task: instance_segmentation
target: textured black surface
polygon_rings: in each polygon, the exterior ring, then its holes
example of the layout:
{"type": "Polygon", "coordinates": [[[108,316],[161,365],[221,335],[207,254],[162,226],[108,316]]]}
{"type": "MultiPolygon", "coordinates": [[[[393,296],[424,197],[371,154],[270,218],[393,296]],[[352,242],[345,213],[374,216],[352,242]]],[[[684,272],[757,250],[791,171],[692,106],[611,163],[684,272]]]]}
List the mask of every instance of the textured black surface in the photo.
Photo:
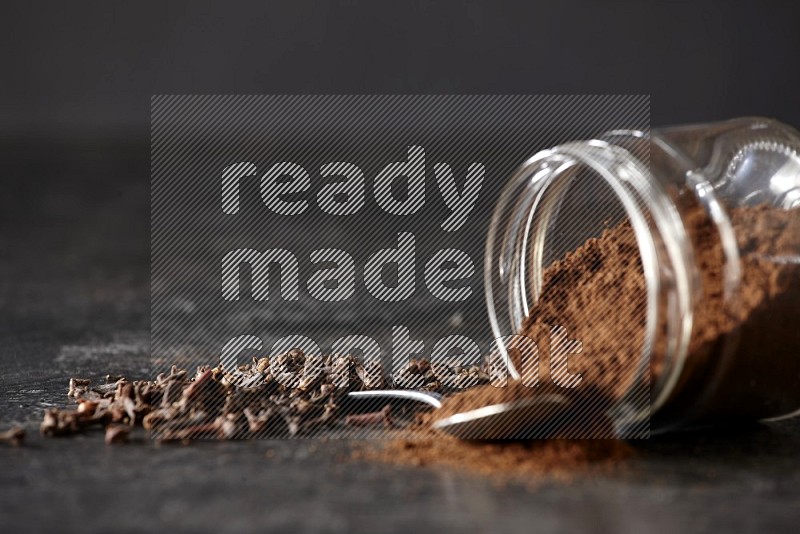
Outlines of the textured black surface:
{"type": "Polygon", "coordinates": [[[337,532],[377,532],[426,528],[482,532],[497,528],[508,531],[614,530],[632,532],[795,531],[800,515],[800,425],[797,421],[745,429],[676,435],[639,443],[637,456],[623,470],[596,477],[579,477],[570,483],[547,482],[533,489],[519,483],[503,487],[458,472],[347,463],[347,442],[263,441],[158,447],[147,440],[120,447],[104,447],[100,433],[69,439],[46,440],[36,435],[35,423],[45,406],[66,404],[67,378],[119,373],[135,377],[148,376],[148,175],[146,146],[5,144],[2,155],[12,179],[2,181],[1,208],[3,245],[0,254],[0,363],[0,425],[4,427],[15,421],[29,424],[33,436],[23,448],[0,446],[0,531],[13,532],[28,530],[103,532],[165,530],[207,532],[298,529],[337,532]]]}
{"type": "Polygon", "coordinates": [[[329,532],[381,532],[427,528],[473,532],[506,531],[560,531],[687,532],[712,531],[756,532],[795,531],[800,505],[798,498],[800,476],[796,456],[800,433],[795,427],[726,435],[676,438],[649,444],[622,473],[588,479],[579,478],[570,483],[547,483],[533,490],[517,484],[498,488],[488,481],[448,472],[338,462],[344,443],[277,442],[205,443],[186,447],[131,444],[123,447],[105,447],[97,435],[65,440],[34,439],[28,447],[1,451],[5,467],[0,474],[0,511],[9,533],[31,528],[64,531],[205,531],[210,532],[299,529],[329,532]]]}

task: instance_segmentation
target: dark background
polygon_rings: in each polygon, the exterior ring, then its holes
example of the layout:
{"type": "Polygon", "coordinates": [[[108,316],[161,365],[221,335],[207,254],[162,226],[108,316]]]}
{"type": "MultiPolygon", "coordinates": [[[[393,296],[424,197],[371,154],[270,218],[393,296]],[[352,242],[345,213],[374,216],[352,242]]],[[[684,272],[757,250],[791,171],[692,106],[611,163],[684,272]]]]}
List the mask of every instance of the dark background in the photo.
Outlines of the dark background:
{"type": "Polygon", "coordinates": [[[235,2],[5,2],[2,8],[2,135],[147,136],[150,95],[165,93],[218,94],[275,93],[643,93],[652,95],[652,125],[713,120],[752,114],[774,116],[796,126],[800,122],[797,17],[796,2],[650,2],[644,1],[444,2],[343,1],[339,2],[257,1],[235,2]]]}
{"type": "Polygon", "coordinates": [[[19,449],[0,447],[0,530],[127,530],[171,527],[176,530],[245,531],[263,526],[334,531],[384,531],[422,526],[480,531],[490,528],[557,530],[564,527],[627,531],[792,530],[800,516],[799,425],[791,422],[734,432],[704,432],[649,440],[626,472],[561,485],[551,482],[531,492],[520,485],[499,490],[489,483],[455,474],[336,463],[339,444],[265,442],[199,445],[191,448],[155,448],[152,444],[106,449],[97,435],[59,442],[37,439],[35,423],[45,406],[64,405],[67,377],[121,373],[146,377],[149,367],[149,110],[151,94],[182,93],[650,93],[653,126],[763,114],[800,127],[800,42],[796,2],[389,2],[26,2],[0,4],[0,289],[0,425],[21,422],[31,427],[30,445],[19,449]]]}

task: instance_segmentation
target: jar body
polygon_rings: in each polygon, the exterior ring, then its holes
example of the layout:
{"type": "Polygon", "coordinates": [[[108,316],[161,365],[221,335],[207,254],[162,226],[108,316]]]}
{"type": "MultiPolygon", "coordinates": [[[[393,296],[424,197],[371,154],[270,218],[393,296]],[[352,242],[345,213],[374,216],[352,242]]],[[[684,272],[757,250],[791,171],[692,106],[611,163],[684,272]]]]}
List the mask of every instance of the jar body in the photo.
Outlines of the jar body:
{"type": "MultiPolygon", "coordinates": [[[[623,311],[628,300],[643,303],[636,311],[643,319],[628,330],[603,327],[603,322],[582,330],[584,336],[612,335],[636,340],[624,349],[631,353],[609,414],[623,427],[637,424],[652,415],[652,430],[663,430],[711,419],[743,418],[760,419],[791,415],[800,410],[800,329],[795,315],[800,308],[800,137],[794,130],[774,121],[756,118],[642,132],[611,132],[595,141],[571,143],[535,155],[513,176],[499,202],[491,225],[486,252],[486,290],[490,317],[496,337],[518,332],[546,301],[547,274],[574,251],[583,251],[592,240],[607,240],[623,230],[635,236],[640,262],[634,267],[641,270],[641,295],[614,294],[623,311]]],[[[594,343],[588,338],[583,347],[620,349],[620,343],[594,343]]],[[[579,293],[597,281],[582,277],[573,291],[579,293]]],[[[508,355],[512,376],[519,375],[508,355]]],[[[617,266],[604,264],[602,268],[612,272],[617,266]]],[[[594,322],[590,312],[580,316],[594,322]]]]}
{"type": "MultiPolygon", "coordinates": [[[[696,203],[709,234],[707,239],[690,235],[693,251],[693,276],[696,281],[692,306],[692,335],[674,386],[664,393],[664,402],[653,415],[657,427],[668,428],[698,421],[739,418],[758,419],[790,416],[800,411],[800,326],[796,313],[800,307],[800,135],[792,129],[773,120],[749,118],[708,125],[657,130],[652,133],[650,170],[656,180],[667,182],[668,175],[685,179],[686,202],[676,201],[677,208],[686,210],[685,203],[696,203]]],[[[693,226],[684,213],[684,228],[693,226]]]]}

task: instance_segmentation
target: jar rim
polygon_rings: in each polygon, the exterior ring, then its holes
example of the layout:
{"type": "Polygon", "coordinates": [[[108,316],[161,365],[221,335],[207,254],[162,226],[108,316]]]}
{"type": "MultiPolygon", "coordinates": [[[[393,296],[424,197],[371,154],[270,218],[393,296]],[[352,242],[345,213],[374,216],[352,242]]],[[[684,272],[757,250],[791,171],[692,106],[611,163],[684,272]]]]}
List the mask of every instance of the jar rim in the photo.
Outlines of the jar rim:
{"type": "MultiPolygon", "coordinates": [[[[542,247],[548,231],[553,202],[543,197],[547,194],[555,194],[555,199],[568,193],[570,176],[580,166],[605,183],[622,207],[634,230],[645,279],[647,301],[645,331],[634,380],[629,390],[609,411],[612,420],[625,426],[642,423],[663,404],[680,376],[692,326],[692,304],[691,248],[687,246],[687,237],[673,203],[652,177],[645,158],[612,141],[601,139],[568,143],[538,153],[523,163],[512,176],[497,202],[489,229],[485,252],[485,288],[488,314],[496,340],[517,330],[541,291],[543,264],[542,247]],[[653,354],[660,319],[665,319],[670,329],[663,370],[650,391],[650,359],[653,354]],[[671,306],[663,306],[664,291],[670,294],[671,306]],[[644,400],[641,392],[643,383],[650,395],[644,400]]],[[[642,132],[617,132],[608,133],[609,138],[624,138],[649,144],[649,136],[642,132]]],[[[502,358],[513,378],[520,378],[505,347],[498,343],[502,358]]]]}

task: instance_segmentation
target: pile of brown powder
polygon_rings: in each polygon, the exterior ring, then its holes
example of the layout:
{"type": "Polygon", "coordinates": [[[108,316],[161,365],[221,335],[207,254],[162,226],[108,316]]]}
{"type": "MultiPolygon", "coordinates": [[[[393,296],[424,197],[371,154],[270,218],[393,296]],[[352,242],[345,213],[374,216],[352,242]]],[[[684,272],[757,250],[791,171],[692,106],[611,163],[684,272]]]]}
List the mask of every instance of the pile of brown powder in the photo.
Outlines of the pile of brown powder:
{"type": "Polygon", "coordinates": [[[567,480],[579,474],[605,472],[620,468],[633,451],[632,447],[621,440],[553,440],[492,442],[465,441],[439,434],[428,433],[416,438],[401,439],[390,441],[379,447],[365,447],[355,450],[353,457],[358,460],[366,460],[398,465],[418,467],[440,467],[492,477],[499,481],[518,480],[535,483],[543,478],[567,480]]]}

